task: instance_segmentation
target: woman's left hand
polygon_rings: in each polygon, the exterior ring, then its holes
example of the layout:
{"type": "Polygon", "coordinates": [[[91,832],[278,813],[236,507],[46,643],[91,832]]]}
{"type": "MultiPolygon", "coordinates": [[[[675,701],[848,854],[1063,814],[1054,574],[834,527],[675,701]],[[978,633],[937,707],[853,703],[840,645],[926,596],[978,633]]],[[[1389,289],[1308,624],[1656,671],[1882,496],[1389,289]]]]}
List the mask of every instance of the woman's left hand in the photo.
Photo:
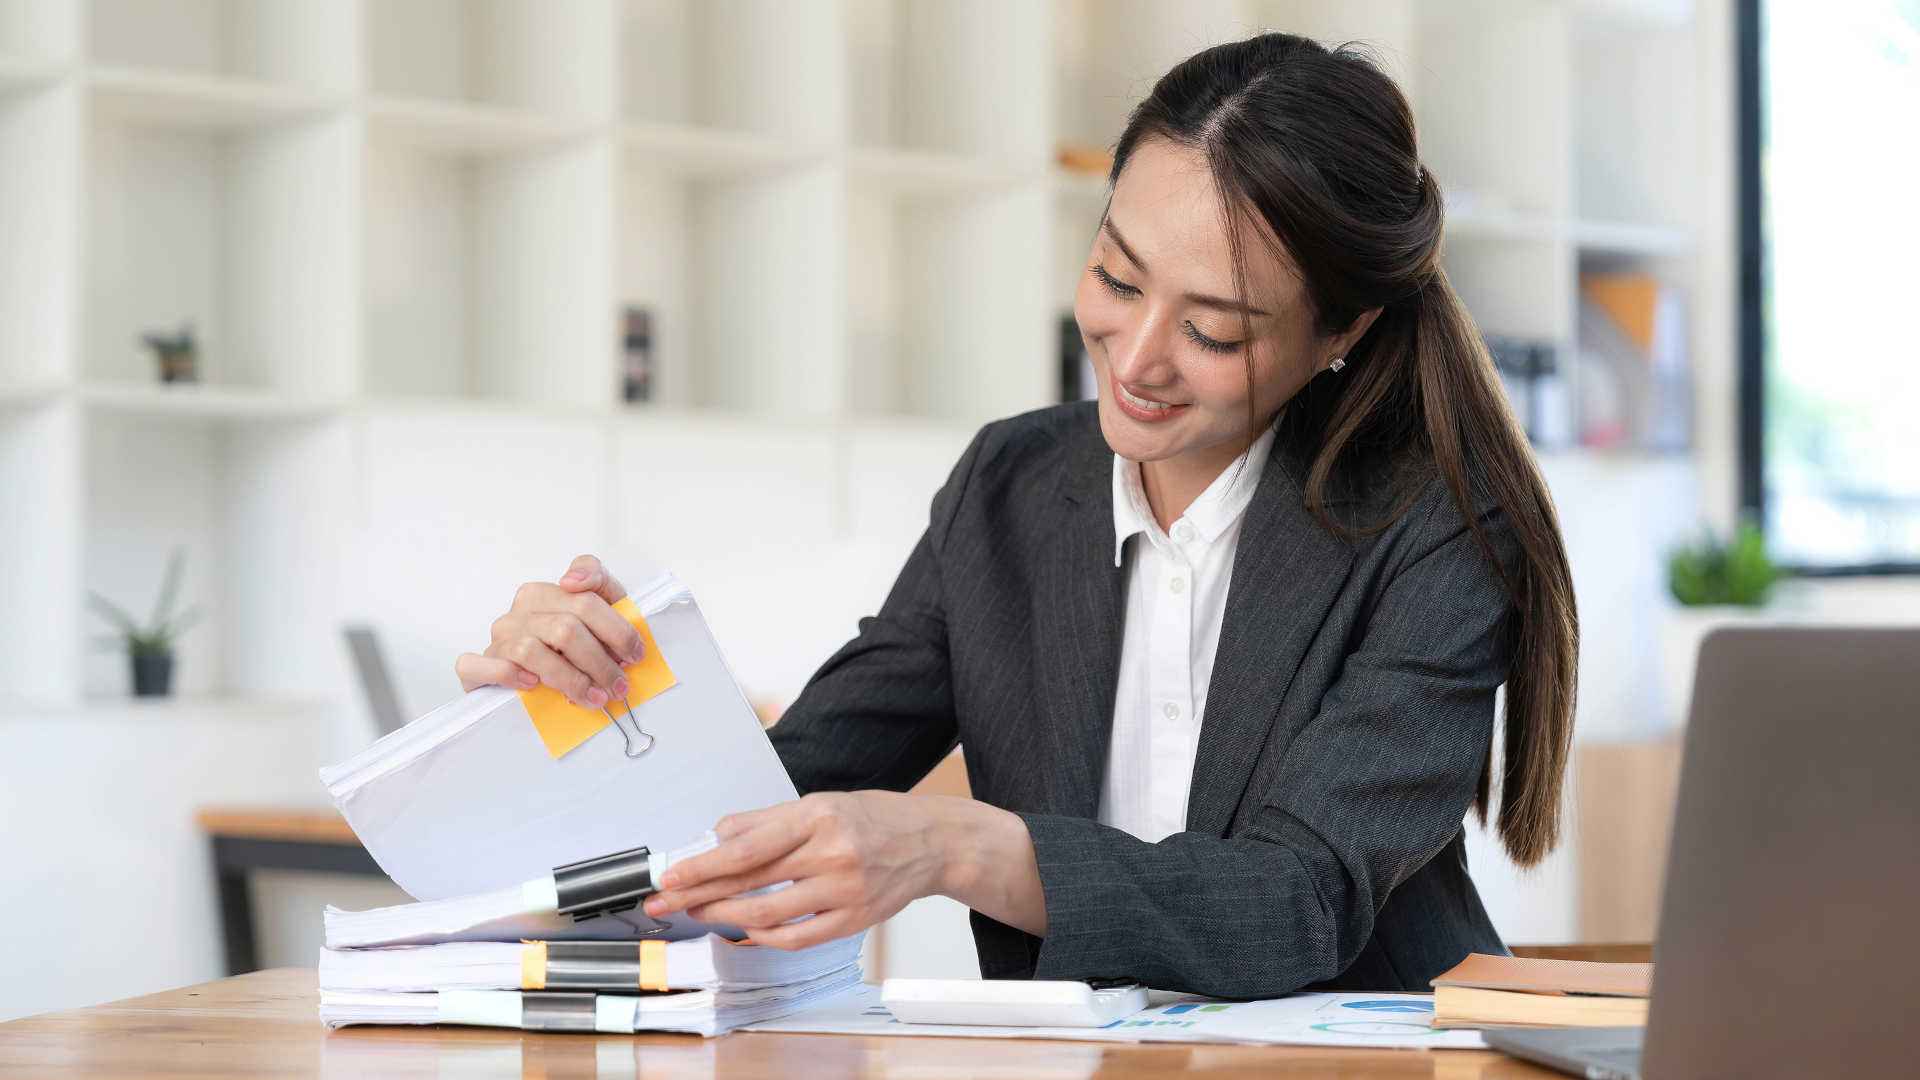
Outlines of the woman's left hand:
{"type": "Polygon", "coordinates": [[[944,858],[936,838],[938,823],[930,805],[938,800],[881,790],[844,793],[819,793],[773,807],[729,816],[715,827],[722,844],[713,851],[671,865],[662,877],[666,890],[646,900],[646,913],[657,918],[681,910],[703,922],[734,925],[748,931],[755,942],[782,948],[800,948],[849,935],[885,920],[917,897],[939,892],[944,858]],[[786,880],[793,885],[751,898],[736,895],[786,880]],[[783,926],[805,914],[815,918],[783,926]]]}
{"type": "Polygon", "coordinates": [[[790,803],[730,816],[715,826],[722,845],[710,852],[672,864],[662,876],[663,891],[646,900],[645,911],[655,918],[682,911],[703,922],[739,926],[757,943],[785,949],[797,949],[844,937],[882,922],[918,897],[943,893],[969,903],[981,880],[982,857],[999,847],[1008,865],[1031,876],[1029,892],[1037,900],[1040,885],[1024,823],[1016,816],[969,799],[910,795],[884,791],[815,793],[790,803]],[[793,884],[755,897],[737,895],[788,880],[793,884]]]}

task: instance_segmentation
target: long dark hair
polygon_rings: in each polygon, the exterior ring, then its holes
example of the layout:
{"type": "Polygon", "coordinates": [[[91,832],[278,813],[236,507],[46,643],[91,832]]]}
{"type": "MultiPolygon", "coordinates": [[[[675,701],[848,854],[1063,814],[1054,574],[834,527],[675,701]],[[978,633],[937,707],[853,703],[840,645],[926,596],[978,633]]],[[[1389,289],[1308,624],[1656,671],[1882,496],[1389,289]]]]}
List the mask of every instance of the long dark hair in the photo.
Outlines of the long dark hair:
{"type": "MultiPolygon", "coordinates": [[[[1555,510],[1534,455],[1507,402],[1485,344],[1439,263],[1444,209],[1439,184],[1419,162],[1412,110],[1398,87],[1365,54],[1346,44],[1334,50],[1297,35],[1268,33],[1202,51],[1169,70],[1132,114],[1116,149],[1110,182],[1117,182],[1132,153],[1144,139],[1158,138],[1205,153],[1224,206],[1238,289],[1245,296],[1247,233],[1273,244],[1302,276],[1319,335],[1338,334],[1369,309],[1383,309],[1337,373],[1322,372],[1306,384],[1282,410],[1278,437],[1311,464],[1306,485],[1307,504],[1325,529],[1350,536],[1386,527],[1412,500],[1369,528],[1335,520],[1327,508],[1327,494],[1389,462],[1395,475],[1441,479],[1477,540],[1505,579],[1514,606],[1506,629],[1512,652],[1506,687],[1498,833],[1509,855],[1522,867],[1535,864],[1556,845],[1576,690],[1578,627],[1571,577],[1555,510]],[[1510,568],[1495,554],[1473,509],[1475,494],[1498,504],[1518,543],[1518,567],[1510,568]]],[[[1483,823],[1492,802],[1492,745],[1473,806],[1483,823]]]]}

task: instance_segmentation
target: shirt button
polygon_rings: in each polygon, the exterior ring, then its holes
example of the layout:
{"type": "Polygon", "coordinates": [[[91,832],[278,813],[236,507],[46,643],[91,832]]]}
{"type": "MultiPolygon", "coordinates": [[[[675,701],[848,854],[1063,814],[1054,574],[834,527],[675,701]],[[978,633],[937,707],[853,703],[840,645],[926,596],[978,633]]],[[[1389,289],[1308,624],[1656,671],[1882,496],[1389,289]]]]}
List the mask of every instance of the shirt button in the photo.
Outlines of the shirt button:
{"type": "Polygon", "coordinates": [[[1169,587],[1171,591],[1176,594],[1182,593],[1186,586],[1186,580],[1184,577],[1176,576],[1169,580],[1169,587]]]}
{"type": "Polygon", "coordinates": [[[1172,535],[1174,539],[1183,543],[1190,541],[1194,538],[1195,530],[1191,523],[1183,519],[1175,524],[1172,535]]]}
{"type": "Polygon", "coordinates": [[[1169,720],[1177,720],[1180,714],[1180,708],[1176,703],[1168,702],[1163,705],[1163,714],[1169,720]]]}

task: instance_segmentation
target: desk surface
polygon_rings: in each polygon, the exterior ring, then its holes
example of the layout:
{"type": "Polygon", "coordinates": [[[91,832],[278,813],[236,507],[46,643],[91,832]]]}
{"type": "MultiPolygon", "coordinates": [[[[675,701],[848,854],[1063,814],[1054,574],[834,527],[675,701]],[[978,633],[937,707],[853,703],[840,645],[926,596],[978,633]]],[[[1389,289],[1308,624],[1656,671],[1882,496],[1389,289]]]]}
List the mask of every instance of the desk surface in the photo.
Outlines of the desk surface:
{"type": "Polygon", "coordinates": [[[357,836],[341,815],[331,807],[210,807],[198,809],[196,820],[202,831],[211,836],[354,845],[359,843],[357,836]]]}
{"type": "Polygon", "coordinates": [[[1134,1078],[1197,1073],[1219,1075],[1303,1073],[1327,1080],[1382,1077],[1445,1080],[1503,1080],[1557,1075],[1490,1052],[1118,1044],[897,1037],[886,1038],[740,1033],[711,1040],[676,1035],[604,1036],[540,1034],[480,1028],[349,1028],[329,1033],[318,1023],[315,973],[310,969],[275,969],[97,1006],[0,1023],[0,1075],[115,1077],[324,1077],[473,1075],[547,1078],[600,1077],[848,1077],[929,1079],[971,1077],[1134,1078]]]}

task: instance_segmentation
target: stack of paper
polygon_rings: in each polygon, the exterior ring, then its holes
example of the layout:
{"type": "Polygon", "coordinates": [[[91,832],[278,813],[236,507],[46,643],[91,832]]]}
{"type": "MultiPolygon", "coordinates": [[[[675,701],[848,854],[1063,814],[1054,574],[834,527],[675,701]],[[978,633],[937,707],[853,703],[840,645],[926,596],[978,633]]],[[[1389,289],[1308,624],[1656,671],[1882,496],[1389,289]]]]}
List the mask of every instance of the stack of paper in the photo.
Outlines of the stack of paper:
{"type": "Polygon", "coordinates": [[[554,869],[646,845],[652,873],[715,846],[711,826],[727,815],[791,800],[795,791],[685,586],[668,574],[614,606],[644,639],[645,656],[625,669],[632,692],[605,711],[576,707],[547,687],[521,693],[491,686],[470,692],[320,773],[333,798],[376,862],[420,902],[360,912],[327,908],[321,965],[322,1017],[330,1026],[363,1023],[464,1023],[570,1030],[671,1030],[712,1034],[819,1002],[859,984],[858,936],[790,954],[742,943],[739,928],[704,925],[681,914],[656,922],[637,907],[580,920],[562,913],[554,869]]]}
{"type": "Polygon", "coordinates": [[[424,993],[321,990],[322,1021],[332,1028],[356,1024],[448,1024],[622,1033],[661,1031],[712,1036],[839,998],[861,984],[857,970],[786,986],[746,990],[723,989],[652,995],[595,993],[577,1025],[557,1026],[538,1021],[540,994],[507,990],[452,990],[424,993]]]}
{"type": "Polygon", "coordinates": [[[861,985],[858,959],[862,936],[847,937],[805,950],[783,951],[710,935],[691,940],[459,942],[431,945],[322,950],[320,961],[321,1019],[330,1027],[358,1024],[457,1024],[518,1027],[554,1027],[526,1015],[551,1001],[563,1016],[569,1008],[578,1023],[568,1030],[624,1031],[657,1030],[713,1035],[826,1002],[861,985]]]}

